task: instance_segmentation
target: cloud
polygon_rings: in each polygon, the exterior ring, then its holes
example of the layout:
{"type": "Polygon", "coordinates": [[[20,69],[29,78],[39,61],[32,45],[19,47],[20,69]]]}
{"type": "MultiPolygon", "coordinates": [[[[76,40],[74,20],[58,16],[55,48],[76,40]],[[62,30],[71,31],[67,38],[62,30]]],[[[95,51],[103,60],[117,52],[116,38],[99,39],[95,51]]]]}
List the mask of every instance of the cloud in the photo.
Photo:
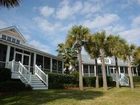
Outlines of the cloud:
{"type": "Polygon", "coordinates": [[[51,52],[51,50],[52,50],[50,46],[47,46],[47,44],[42,44],[41,42],[34,40],[32,40],[28,43],[38,49],[40,49],[42,51],[47,52],[51,52]]]}
{"type": "Polygon", "coordinates": [[[134,18],[132,22],[132,25],[135,26],[140,26],[140,16],[138,16],[134,18]]]}
{"type": "Polygon", "coordinates": [[[8,26],[8,25],[5,21],[1,20],[0,21],[0,28],[4,28],[8,26]]]}
{"type": "Polygon", "coordinates": [[[140,28],[134,28],[132,29],[126,30],[122,32],[119,33],[122,37],[128,41],[128,42],[138,44],[136,45],[140,45],[140,41],[139,43],[140,37],[139,38],[140,34],[140,30],[139,32],[140,28]]]}
{"type": "Polygon", "coordinates": [[[102,16],[98,16],[94,19],[92,20],[87,19],[89,20],[84,21],[83,25],[90,27],[91,29],[98,28],[102,28],[107,26],[113,24],[119,20],[121,18],[116,14],[106,14],[102,16]]]}
{"type": "Polygon", "coordinates": [[[65,19],[70,18],[78,12],[80,11],[81,8],[82,10],[82,3],[78,1],[77,0],[74,4],[73,2],[74,5],[70,5],[70,2],[67,0],[63,0],[60,4],[56,12],[56,17],[59,19],[63,19],[61,20],[65,19]]]}
{"type": "Polygon", "coordinates": [[[48,21],[48,20],[41,17],[38,17],[34,18],[34,19],[36,23],[39,27],[40,29],[46,32],[51,33],[55,33],[57,31],[58,33],[59,29],[60,31],[62,26],[61,23],[55,22],[57,23],[52,23],[48,21]]]}
{"type": "Polygon", "coordinates": [[[42,6],[44,7],[40,7],[39,11],[41,12],[39,13],[45,17],[47,17],[51,15],[55,12],[55,9],[48,6],[42,6]]]}

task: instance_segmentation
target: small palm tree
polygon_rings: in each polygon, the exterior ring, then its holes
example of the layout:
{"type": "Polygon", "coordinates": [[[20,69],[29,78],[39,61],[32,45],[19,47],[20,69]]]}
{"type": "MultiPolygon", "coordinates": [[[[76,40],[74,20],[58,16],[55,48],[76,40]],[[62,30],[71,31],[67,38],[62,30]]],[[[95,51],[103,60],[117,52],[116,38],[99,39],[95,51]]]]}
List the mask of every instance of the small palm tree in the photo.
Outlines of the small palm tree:
{"type": "Polygon", "coordinates": [[[0,6],[6,7],[7,8],[19,6],[20,0],[0,0],[0,6]]]}
{"type": "Polygon", "coordinates": [[[57,48],[58,56],[61,57],[64,61],[64,67],[66,68],[65,73],[67,74],[71,73],[70,72],[69,68],[70,66],[75,67],[75,66],[77,63],[76,51],[75,53],[72,49],[71,51],[71,48],[66,48],[65,44],[64,43],[60,43],[59,45],[58,43],[58,50],[57,48]]]}
{"type": "Polygon", "coordinates": [[[132,45],[125,44],[124,48],[122,49],[123,55],[123,59],[127,61],[128,65],[128,72],[130,80],[130,86],[132,90],[134,87],[133,79],[132,72],[131,67],[132,69],[133,58],[135,50],[135,45],[131,44],[132,45]]]}
{"type": "Polygon", "coordinates": [[[134,61],[136,65],[139,64],[140,64],[140,47],[137,47],[134,53],[134,61]]]}
{"type": "Polygon", "coordinates": [[[110,35],[109,35],[107,39],[108,48],[109,50],[109,54],[107,55],[114,56],[115,60],[116,70],[116,87],[119,88],[119,77],[118,62],[118,58],[121,58],[122,53],[122,49],[124,45],[126,42],[126,41],[118,36],[110,35]]]}
{"type": "Polygon", "coordinates": [[[99,88],[99,81],[98,68],[97,58],[100,57],[99,54],[99,49],[97,48],[99,48],[95,42],[94,36],[93,35],[88,37],[90,38],[88,40],[86,45],[85,43],[85,49],[88,53],[90,56],[90,57],[95,59],[95,63],[96,69],[95,67],[96,73],[96,88],[99,88]]]}
{"type": "Polygon", "coordinates": [[[84,27],[80,25],[81,26],[73,26],[68,33],[67,39],[66,42],[66,46],[69,48],[73,48],[71,49],[75,48],[77,52],[78,57],[79,71],[79,86],[80,90],[83,90],[83,83],[82,68],[82,59],[81,52],[84,40],[86,40],[90,32],[88,28],[86,27],[84,27]]]}

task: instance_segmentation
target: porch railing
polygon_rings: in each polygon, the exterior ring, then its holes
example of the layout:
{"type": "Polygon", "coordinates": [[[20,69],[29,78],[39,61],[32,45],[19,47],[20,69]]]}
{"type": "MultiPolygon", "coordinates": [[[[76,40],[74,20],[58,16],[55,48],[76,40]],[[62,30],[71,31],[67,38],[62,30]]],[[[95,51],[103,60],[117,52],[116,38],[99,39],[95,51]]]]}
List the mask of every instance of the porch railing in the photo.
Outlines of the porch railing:
{"type": "Polygon", "coordinates": [[[19,73],[20,74],[20,78],[23,82],[26,82],[27,84],[30,84],[31,81],[31,76],[32,75],[29,70],[27,70],[27,68],[20,61],[19,62],[17,62],[13,60],[8,63],[7,68],[11,69],[11,72],[19,73]],[[22,76],[23,78],[21,78],[22,76]],[[24,78],[24,80],[23,79],[24,78]],[[26,80],[24,81],[24,80],[26,80]]]}
{"type": "Polygon", "coordinates": [[[46,86],[48,86],[48,75],[43,72],[36,64],[35,67],[35,75],[36,75],[43,81],[46,86]]]}
{"type": "Polygon", "coordinates": [[[31,75],[32,75],[30,71],[26,69],[26,68],[20,61],[19,64],[19,72],[21,76],[25,79],[28,84],[32,83],[31,82],[31,75]]]}

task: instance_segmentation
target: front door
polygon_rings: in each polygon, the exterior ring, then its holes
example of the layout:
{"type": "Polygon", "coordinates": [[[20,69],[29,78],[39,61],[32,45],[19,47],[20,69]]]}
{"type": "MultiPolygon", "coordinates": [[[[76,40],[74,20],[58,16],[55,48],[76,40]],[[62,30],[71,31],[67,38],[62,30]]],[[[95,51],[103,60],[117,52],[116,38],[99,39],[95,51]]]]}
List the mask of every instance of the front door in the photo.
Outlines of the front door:
{"type": "Polygon", "coordinates": [[[27,69],[28,70],[30,70],[30,55],[19,52],[15,52],[15,61],[18,62],[20,61],[27,69]]]}

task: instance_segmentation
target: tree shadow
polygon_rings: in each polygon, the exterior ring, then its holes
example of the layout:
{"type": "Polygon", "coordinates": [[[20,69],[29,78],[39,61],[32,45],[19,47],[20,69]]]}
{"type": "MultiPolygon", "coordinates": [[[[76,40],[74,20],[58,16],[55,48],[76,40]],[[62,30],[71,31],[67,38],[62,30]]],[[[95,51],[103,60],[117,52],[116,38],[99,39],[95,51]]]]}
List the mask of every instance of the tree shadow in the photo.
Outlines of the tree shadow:
{"type": "Polygon", "coordinates": [[[67,99],[84,100],[92,99],[92,100],[98,97],[103,96],[103,92],[101,91],[83,90],[85,91],[75,90],[47,90],[41,91],[41,90],[39,91],[28,91],[16,93],[12,93],[8,95],[4,96],[0,96],[0,101],[1,99],[0,103],[3,105],[38,105],[47,104],[48,102],[52,102],[56,100],[67,99]]]}

